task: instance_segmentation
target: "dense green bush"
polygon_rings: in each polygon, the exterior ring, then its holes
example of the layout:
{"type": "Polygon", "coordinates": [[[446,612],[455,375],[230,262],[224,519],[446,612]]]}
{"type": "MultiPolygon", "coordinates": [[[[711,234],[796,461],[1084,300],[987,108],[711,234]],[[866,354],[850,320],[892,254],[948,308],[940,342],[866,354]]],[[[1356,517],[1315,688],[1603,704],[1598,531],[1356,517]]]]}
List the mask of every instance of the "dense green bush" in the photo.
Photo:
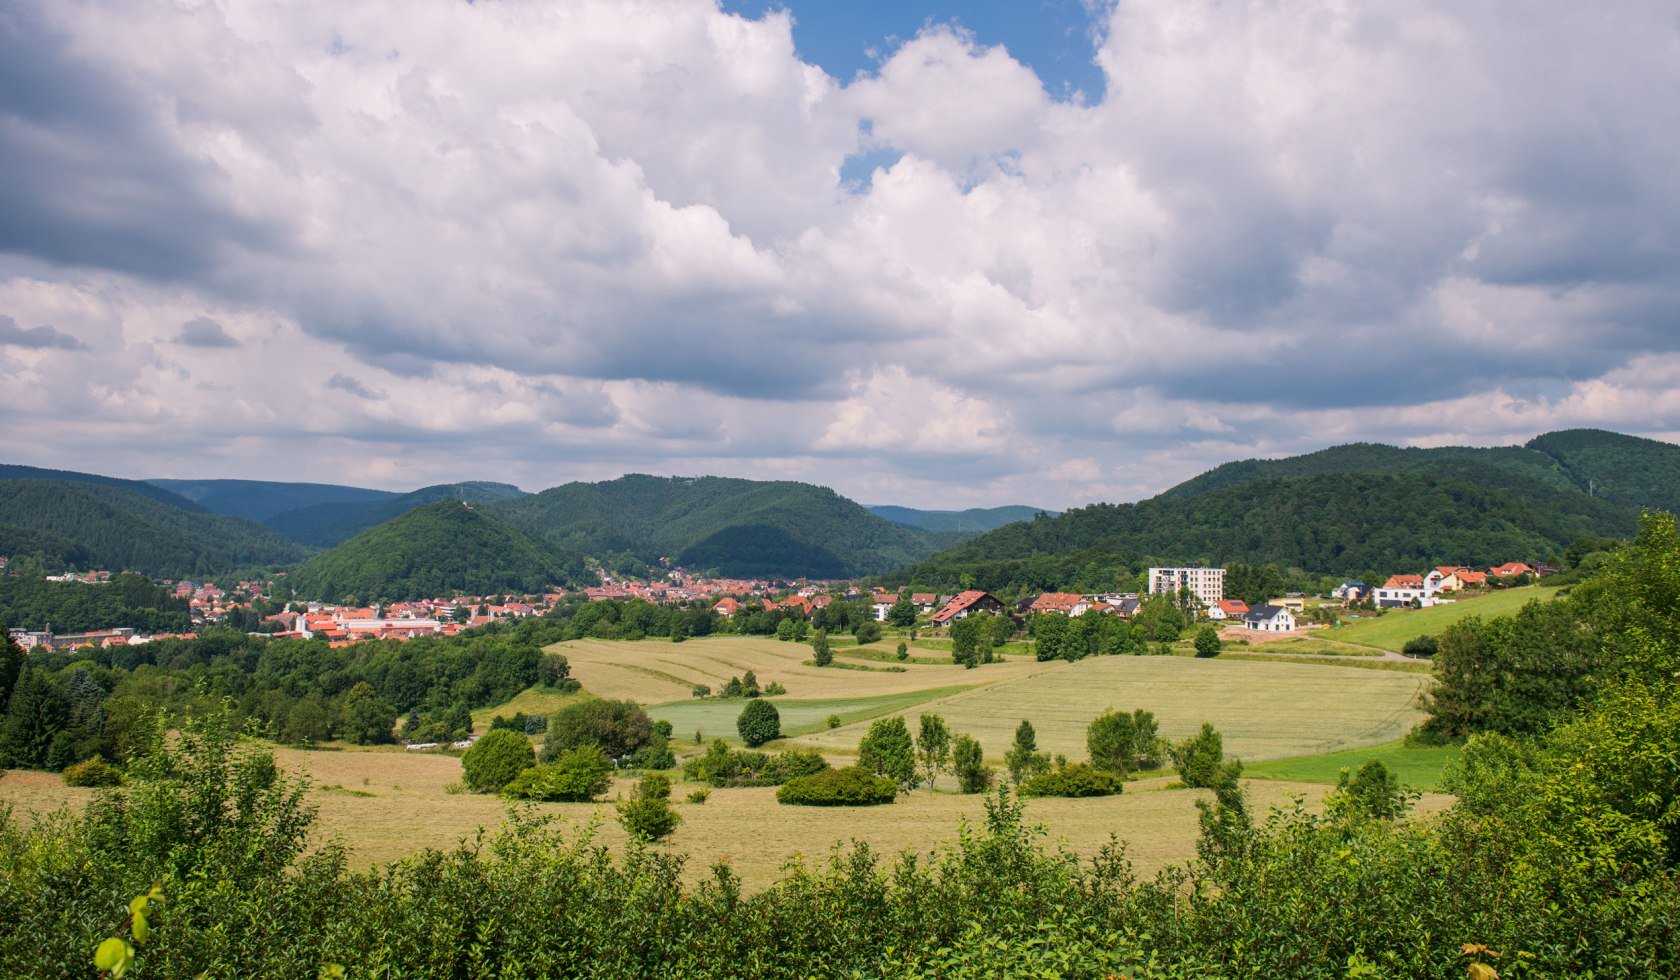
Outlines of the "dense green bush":
{"type": "Polygon", "coordinates": [[[1194,640],[1194,648],[1198,657],[1210,657],[1217,656],[1222,650],[1222,641],[1218,630],[1212,626],[1204,626],[1197,631],[1194,640]]]}
{"type": "Polygon", "coordinates": [[[683,766],[684,778],[723,787],[780,785],[792,778],[813,774],[829,767],[825,759],[816,751],[805,749],[791,749],[773,755],[749,750],[732,750],[721,740],[715,740],[703,755],[686,760],[683,766]]]}
{"type": "Polygon", "coordinates": [[[858,762],[863,767],[878,775],[887,777],[906,790],[914,788],[919,783],[913,740],[902,717],[894,716],[874,721],[860,742],[858,762]]]}
{"type": "Polygon", "coordinates": [[[630,756],[649,742],[653,734],[653,722],[644,710],[633,701],[587,698],[566,705],[551,716],[542,751],[542,762],[550,762],[572,749],[591,744],[598,746],[610,760],[630,756]]]}
{"type": "Polygon", "coordinates": [[[481,793],[498,793],[523,772],[535,764],[535,754],[527,737],[509,730],[493,730],[477,740],[462,756],[463,781],[470,790],[481,793]]]}
{"type": "Polygon", "coordinates": [[[516,798],[537,801],[589,801],[605,791],[610,783],[611,766],[598,746],[585,745],[564,752],[552,762],[527,769],[505,787],[504,794],[516,798]]]}
{"type": "Polygon", "coordinates": [[[983,748],[976,739],[967,735],[956,735],[952,745],[952,769],[958,780],[960,792],[966,794],[983,793],[990,788],[993,774],[992,769],[984,764],[983,748]]]}
{"type": "Polygon", "coordinates": [[[659,774],[647,774],[633,788],[631,799],[618,801],[616,808],[621,824],[633,838],[645,841],[657,841],[669,836],[681,822],[681,818],[669,804],[671,785],[668,778],[659,774]]]}
{"type": "Polygon", "coordinates": [[[1408,641],[1403,645],[1402,652],[1408,656],[1422,658],[1432,658],[1438,651],[1438,642],[1435,637],[1428,635],[1421,635],[1408,641]]]}
{"type": "Polygon", "coordinates": [[[1158,734],[1158,725],[1152,713],[1142,709],[1130,713],[1110,711],[1093,720],[1088,727],[1087,744],[1090,760],[1093,765],[1122,776],[1143,770],[1159,768],[1162,763],[1162,740],[1158,734]]]}
{"type": "Polygon", "coordinates": [[[755,747],[781,737],[779,712],[771,702],[760,699],[753,699],[743,709],[737,720],[737,730],[744,743],[750,747],[755,747]]]}
{"type": "Polygon", "coordinates": [[[862,766],[849,766],[791,779],[777,791],[777,802],[789,805],[824,806],[867,806],[893,803],[899,788],[892,779],[878,776],[862,766]]]}
{"type": "Polygon", "coordinates": [[[1238,760],[1224,761],[1222,737],[1210,723],[1204,723],[1198,734],[1173,745],[1169,751],[1174,765],[1185,787],[1216,789],[1228,786],[1234,786],[1241,772],[1241,764],[1238,760]]]}
{"type": "Polygon", "coordinates": [[[66,786],[87,787],[109,787],[121,785],[124,780],[121,771],[96,757],[69,766],[63,771],[62,778],[66,786]]]}
{"type": "Polygon", "coordinates": [[[1084,763],[1072,763],[1031,778],[1022,784],[1019,791],[1023,797],[1089,797],[1113,795],[1123,791],[1125,781],[1115,773],[1084,763]]]}

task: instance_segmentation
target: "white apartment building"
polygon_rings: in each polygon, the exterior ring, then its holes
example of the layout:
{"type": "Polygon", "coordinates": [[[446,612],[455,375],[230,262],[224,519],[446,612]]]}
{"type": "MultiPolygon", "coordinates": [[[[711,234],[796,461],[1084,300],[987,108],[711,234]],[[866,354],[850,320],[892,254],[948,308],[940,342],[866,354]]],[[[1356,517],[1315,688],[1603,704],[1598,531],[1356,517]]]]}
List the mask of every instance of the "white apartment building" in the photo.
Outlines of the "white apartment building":
{"type": "Polygon", "coordinates": [[[1152,567],[1147,570],[1148,590],[1150,594],[1166,594],[1175,595],[1184,589],[1189,589],[1204,606],[1216,604],[1224,598],[1225,569],[1195,566],[1183,567],[1152,567]]]}

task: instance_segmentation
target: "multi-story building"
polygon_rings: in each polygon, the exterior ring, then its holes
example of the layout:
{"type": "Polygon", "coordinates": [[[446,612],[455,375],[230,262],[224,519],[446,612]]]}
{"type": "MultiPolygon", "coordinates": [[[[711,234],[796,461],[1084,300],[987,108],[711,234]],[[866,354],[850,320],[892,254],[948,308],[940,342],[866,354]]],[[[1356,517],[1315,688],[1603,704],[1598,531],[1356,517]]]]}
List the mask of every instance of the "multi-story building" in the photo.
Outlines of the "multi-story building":
{"type": "Polygon", "coordinates": [[[1204,606],[1216,604],[1224,598],[1225,569],[1195,566],[1182,567],[1152,567],[1147,570],[1148,593],[1175,595],[1186,589],[1190,590],[1204,606]]]}

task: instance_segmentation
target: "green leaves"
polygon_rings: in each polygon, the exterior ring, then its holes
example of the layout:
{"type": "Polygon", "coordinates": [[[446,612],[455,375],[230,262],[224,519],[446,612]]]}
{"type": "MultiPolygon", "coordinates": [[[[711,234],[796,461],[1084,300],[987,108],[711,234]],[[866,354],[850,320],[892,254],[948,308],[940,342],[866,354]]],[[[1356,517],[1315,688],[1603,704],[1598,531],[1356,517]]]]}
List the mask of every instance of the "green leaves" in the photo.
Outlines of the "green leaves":
{"type": "MultiPolygon", "coordinates": [[[[133,964],[137,954],[134,946],[120,937],[109,937],[101,942],[94,952],[94,965],[96,969],[107,972],[114,978],[124,977],[133,964]]],[[[150,932],[149,912],[153,905],[163,903],[162,885],[154,884],[148,893],[134,897],[128,905],[129,917],[128,926],[135,942],[144,944],[150,932]]]]}
{"type": "Polygon", "coordinates": [[[134,948],[122,938],[112,937],[102,941],[96,950],[94,957],[94,964],[96,969],[110,973],[114,977],[121,977],[126,974],[135,957],[134,948]]]}

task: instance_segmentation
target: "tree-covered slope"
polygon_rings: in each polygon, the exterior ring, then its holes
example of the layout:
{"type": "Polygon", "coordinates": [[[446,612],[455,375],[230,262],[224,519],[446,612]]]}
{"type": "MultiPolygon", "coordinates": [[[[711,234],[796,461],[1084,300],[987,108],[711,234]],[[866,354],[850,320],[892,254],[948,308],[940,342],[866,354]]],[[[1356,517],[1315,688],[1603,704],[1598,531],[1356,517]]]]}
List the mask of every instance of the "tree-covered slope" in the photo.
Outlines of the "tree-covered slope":
{"type": "Polygon", "coordinates": [[[145,481],[131,480],[82,472],[58,470],[11,464],[0,464],[0,481],[13,480],[46,480],[90,484],[104,487],[122,489],[150,499],[186,510],[193,511],[204,509],[191,500],[167,488],[145,481]]]}
{"type": "Polygon", "coordinates": [[[1223,464],[1163,492],[1162,497],[1184,499],[1203,493],[1258,480],[1352,473],[1414,473],[1469,480],[1519,493],[1542,487],[1563,491],[1576,489],[1568,475],[1548,455],[1527,447],[1470,447],[1404,448],[1372,443],[1354,443],[1283,459],[1250,459],[1223,464]]]}
{"type": "Polygon", "coordinates": [[[509,484],[473,481],[431,486],[400,495],[388,495],[379,499],[320,503],[280,513],[264,520],[265,524],[300,543],[317,547],[333,547],[366,530],[421,506],[445,500],[456,500],[480,505],[525,497],[525,492],[509,484]]]}
{"type": "Polygon", "coordinates": [[[533,538],[480,507],[447,499],[410,510],[312,558],[292,571],[289,582],[299,595],[333,601],[397,601],[440,595],[466,594],[531,593],[558,586],[579,584],[592,579],[581,558],[533,538]]]}
{"type": "Polygon", "coordinates": [[[138,483],[152,493],[140,493],[123,485],[82,480],[13,479],[0,481],[0,544],[8,545],[8,554],[38,557],[48,564],[126,570],[157,577],[204,577],[256,566],[289,564],[303,557],[302,549],[279,534],[254,522],[209,512],[160,488],[138,483]]]}
{"type": "Polygon", "coordinates": [[[190,480],[178,479],[153,479],[146,482],[184,497],[213,512],[262,522],[286,512],[322,504],[368,504],[401,496],[395,492],[337,485],[226,479],[190,480]]]}
{"type": "Polygon", "coordinates": [[[990,508],[973,508],[959,511],[941,510],[927,510],[891,505],[866,505],[866,510],[889,521],[926,531],[951,532],[972,535],[986,532],[1016,521],[1030,520],[1044,509],[1021,505],[1009,505],[990,508]]]}
{"type": "Polygon", "coordinates": [[[1549,433],[1530,441],[1525,448],[1542,453],[1554,461],[1578,488],[1600,498],[1635,507],[1680,513],[1680,447],[1669,443],[1594,429],[1578,429],[1549,433]]]}
{"type": "Polygon", "coordinates": [[[766,482],[717,477],[677,478],[631,475],[613,481],[562,485],[496,508],[515,524],[558,545],[594,556],[621,555],[652,564],[663,557],[683,566],[740,576],[835,578],[881,571],[917,560],[933,550],[923,533],[870,514],[865,508],[827,488],[790,481],[766,482]]]}
{"type": "Polygon", "coordinates": [[[1415,571],[1438,563],[1486,565],[1509,560],[1533,560],[1556,556],[1577,536],[1626,535],[1636,527],[1637,509],[1538,481],[1513,492],[1479,467],[1476,473],[1494,484],[1428,472],[1329,473],[1238,482],[1186,496],[1162,496],[1134,504],[1099,504],[1002,528],[933,556],[900,577],[926,584],[956,584],[966,577],[981,589],[1053,588],[1090,576],[1093,568],[1138,569],[1150,564],[1251,562],[1337,575],[1415,571]]]}

